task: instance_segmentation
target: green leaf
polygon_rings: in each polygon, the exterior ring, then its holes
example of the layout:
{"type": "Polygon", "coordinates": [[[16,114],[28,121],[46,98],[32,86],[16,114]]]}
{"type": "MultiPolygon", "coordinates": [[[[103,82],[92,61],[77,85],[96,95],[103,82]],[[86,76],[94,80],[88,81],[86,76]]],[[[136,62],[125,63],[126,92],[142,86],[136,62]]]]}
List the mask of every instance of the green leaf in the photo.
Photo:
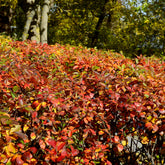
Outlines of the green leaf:
{"type": "Polygon", "coordinates": [[[149,98],[149,95],[145,94],[143,95],[147,98],[149,98]]]}
{"type": "Polygon", "coordinates": [[[14,86],[13,88],[13,92],[18,92],[19,88],[20,90],[19,86],[14,86]]]}
{"type": "Polygon", "coordinates": [[[11,95],[13,99],[17,96],[11,91],[11,95]]]}
{"type": "Polygon", "coordinates": [[[0,115],[0,120],[1,118],[5,119],[9,119],[11,117],[3,115],[1,117],[0,115]]]}
{"type": "Polygon", "coordinates": [[[139,62],[139,61],[136,57],[135,61],[137,65],[139,62]]]}
{"type": "Polygon", "coordinates": [[[101,68],[98,66],[92,66],[92,70],[96,70],[101,68]]]}
{"type": "Polygon", "coordinates": [[[5,164],[7,165],[12,165],[12,163],[10,161],[5,164]]]}

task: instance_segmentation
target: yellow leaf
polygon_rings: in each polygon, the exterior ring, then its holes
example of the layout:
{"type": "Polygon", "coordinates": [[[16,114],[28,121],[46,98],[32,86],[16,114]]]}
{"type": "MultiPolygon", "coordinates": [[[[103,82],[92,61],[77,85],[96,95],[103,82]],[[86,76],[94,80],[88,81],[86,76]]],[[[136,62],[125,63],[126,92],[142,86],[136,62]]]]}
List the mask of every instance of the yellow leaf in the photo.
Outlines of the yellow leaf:
{"type": "Polygon", "coordinates": [[[56,113],[57,112],[56,108],[51,109],[56,113]]]}
{"type": "Polygon", "coordinates": [[[15,127],[13,128],[11,128],[10,133],[11,134],[15,132],[19,132],[21,128],[21,125],[15,125],[15,127]]]}
{"type": "Polygon", "coordinates": [[[41,103],[44,108],[45,108],[47,103],[45,102],[43,102],[41,103]]]}
{"type": "Polygon", "coordinates": [[[36,137],[35,133],[31,133],[30,138],[31,136],[31,138],[33,141],[36,137]]]}
{"type": "Polygon", "coordinates": [[[135,131],[135,128],[133,126],[132,131],[135,131]]]}
{"type": "Polygon", "coordinates": [[[42,103],[41,103],[36,107],[36,111],[39,111],[41,107],[42,103]]]}
{"type": "Polygon", "coordinates": [[[25,124],[23,128],[23,131],[26,132],[27,131],[29,127],[25,124]]]}
{"type": "Polygon", "coordinates": [[[156,122],[156,118],[154,118],[150,121],[154,124],[156,122]]]}
{"type": "Polygon", "coordinates": [[[7,146],[4,147],[4,149],[9,157],[10,156],[11,156],[16,153],[16,150],[13,143],[10,142],[7,146]]]}
{"type": "Polygon", "coordinates": [[[68,144],[74,144],[74,141],[72,140],[68,140],[68,144]]]}
{"type": "Polygon", "coordinates": [[[0,162],[2,163],[7,161],[7,156],[3,154],[0,155],[1,157],[0,162]]]}
{"type": "Polygon", "coordinates": [[[34,97],[30,97],[31,102],[33,99],[34,101],[34,97]]]}
{"type": "Polygon", "coordinates": [[[147,136],[145,136],[144,138],[143,136],[141,143],[144,144],[148,144],[149,140],[147,136]]]}
{"type": "Polygon", "coordinates": [[[123,146],[126,146],[127,145],[127,141],[125,140],[123,140],[122,143],[123,146]]]}
{"type": "Polygon", "coordinates": [[[149,122],[152,118],[152,116],[148,116],[147,119],[149,122]]]}
{"type": "Polygon", "coordinates": [[[101,148],[99,148],[94,151],[96,152],[100,152],[101,150],[101,148]]]}

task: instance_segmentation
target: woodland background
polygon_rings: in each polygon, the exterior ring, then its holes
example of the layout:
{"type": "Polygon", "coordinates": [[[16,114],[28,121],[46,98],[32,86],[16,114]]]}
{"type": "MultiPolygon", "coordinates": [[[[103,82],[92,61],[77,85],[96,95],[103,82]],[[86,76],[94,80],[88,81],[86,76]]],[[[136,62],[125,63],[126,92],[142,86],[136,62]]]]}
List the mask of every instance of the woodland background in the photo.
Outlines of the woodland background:
{"type": "Polygon", "coordinates": [[[75,0],[6,0],[0,0],[0,31],[5,32],[17,40],[24,40],[29,39],[44,43],[53,44],[57,43],[64,44],[68,44],[76,46],[96,47],[100,49],[110,49],[123,54],[126,56],[133,57],[141,54],[149,56],[153,55],[164,56],[165,46],[165,3],[161,0],[126,0],[124,1],[118,0],[75,0]]]}

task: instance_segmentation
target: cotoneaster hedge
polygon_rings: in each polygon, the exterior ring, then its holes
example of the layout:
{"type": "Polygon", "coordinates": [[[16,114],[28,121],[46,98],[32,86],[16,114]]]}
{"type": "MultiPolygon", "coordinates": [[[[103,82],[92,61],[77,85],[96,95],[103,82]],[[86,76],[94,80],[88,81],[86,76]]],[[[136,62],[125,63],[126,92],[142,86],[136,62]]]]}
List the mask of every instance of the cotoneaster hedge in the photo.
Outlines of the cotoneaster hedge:
{"type": "Polygon", "coordinates": [[[58,44],[50,46],[48,45],[40,45],[33,42],[11,42],[0,45],[0,160],[1,164],[33,165],[38,164],[54,164],[58,163],[65,164],[114,164],[164,164],[165,151],[165,62],[157,58],[146,58],[142,56],[132,60],[116,53],[101,51],[79,47],[63,46],[58,44]],[[131,140],[131,144],[129,144],[128,136],[131,140]]]}

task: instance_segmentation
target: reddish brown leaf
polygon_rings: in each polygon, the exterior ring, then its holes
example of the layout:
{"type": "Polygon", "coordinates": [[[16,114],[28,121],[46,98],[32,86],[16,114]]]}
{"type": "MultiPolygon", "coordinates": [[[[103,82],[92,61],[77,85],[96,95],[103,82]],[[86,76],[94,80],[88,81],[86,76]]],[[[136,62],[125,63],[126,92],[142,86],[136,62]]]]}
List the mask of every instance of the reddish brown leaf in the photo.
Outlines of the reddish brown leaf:
{"type": "Polygon", "coordinates": [[[24,163],[24,162],[21,158],[21,156],[16,157],[16,161],[15,159],[17,165],[23,165],[24,163]]]}
{"type": "Polygon", "coordinates": [[[53,147],[55,148],[57,144],[58,143],[54,140],[52,139],[48,139],[50,140],[47,140],[47,143],[53,147]]]}
{"type": "Polygon", "coordinates": [[[35,147],[31,147],[29,150],[34,154],[36,154],[37,150],[37,148],[35,147]]]}
{"type": "Polygon", "coordinates": [[[79,152],[76,148],[75,150],[72,145],[70,145],[71,151],[72,156],[75,156],[79,154],[79,152]]]}
{"type": "Polygon", "coordinates": [[[64,142],[58,142],[57,145],[57,151],[59,151],[64,147],[66,143],[64,142]]]}

